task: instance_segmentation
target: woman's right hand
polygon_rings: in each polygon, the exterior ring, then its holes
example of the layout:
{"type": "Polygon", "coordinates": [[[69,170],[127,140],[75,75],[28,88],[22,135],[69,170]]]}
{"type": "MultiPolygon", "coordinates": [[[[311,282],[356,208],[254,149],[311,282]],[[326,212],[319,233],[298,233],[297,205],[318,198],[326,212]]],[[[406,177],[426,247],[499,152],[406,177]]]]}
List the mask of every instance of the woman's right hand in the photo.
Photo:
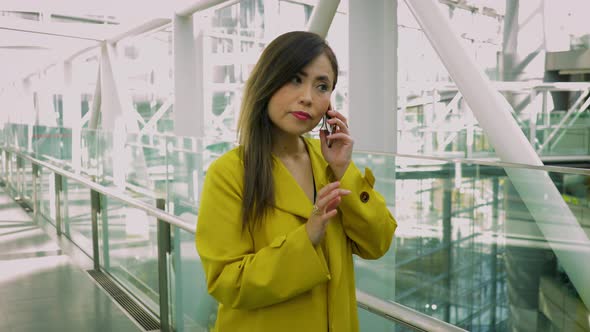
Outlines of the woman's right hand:
{"type": "Polygon", "coordinates": [[[310,240],[314,246],[318,245],[323,238],[324,237],[328,221],[338,213],[337,208],[341,201],[341,197],[352,193],[348,190],[340,188],[340,183],[336,181],[325,186],[319,190],[313,210],[306,224],[306,230],[310,240]]]}

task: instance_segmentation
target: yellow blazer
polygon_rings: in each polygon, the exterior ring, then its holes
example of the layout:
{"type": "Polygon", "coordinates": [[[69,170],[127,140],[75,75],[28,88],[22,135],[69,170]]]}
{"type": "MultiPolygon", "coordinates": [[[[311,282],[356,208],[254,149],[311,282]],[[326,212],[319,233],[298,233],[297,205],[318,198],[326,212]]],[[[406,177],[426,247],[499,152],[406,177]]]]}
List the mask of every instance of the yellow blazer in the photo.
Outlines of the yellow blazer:
{"type": "MultiPolygon", "coordinates": [[[[225,332],[306,331],[358,331],[358,324],[353,262],[352,253],[367,259],[377,259],[387,252],[397,225],[380,194],[373,190],[374,178],[370,170],[366,169],[364,178],[352,162],[340,181],[341,187],[353,191],[350,195],[343,197],[338,214],[329,221],[323,244],[313,247],[304,228],[313,206],[299,185],[279,159],[275,158],[273,172],[276,196],[276,207],[260,227],[242,229],[241,207],[243,188],[243,164],[238,150],[234,149],[217,159],[207,170],[198,217],[196,236],[196,244],[206,275],[208,291],[219,303],[215,331],[225,332]]],[[[317,191],[330,182],[331,171],[321,153],[319,140],[305,139],[310,157],[317,191]]]]}

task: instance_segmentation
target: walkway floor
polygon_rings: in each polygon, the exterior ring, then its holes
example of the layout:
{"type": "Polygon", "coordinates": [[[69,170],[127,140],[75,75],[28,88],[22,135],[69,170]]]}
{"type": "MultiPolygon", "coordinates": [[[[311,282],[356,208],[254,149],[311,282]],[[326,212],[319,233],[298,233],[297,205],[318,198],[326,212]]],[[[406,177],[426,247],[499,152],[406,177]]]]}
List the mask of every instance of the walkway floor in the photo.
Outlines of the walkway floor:
{"type": "Polygon", "coordinates": [[[92,262],[68,241],[55,236],[55,229],[49,227],[45,229],[35,224],[30,216],[0,188],[0,332],[41,331],[48,332],[61,331],[144,331],[118,305],[85,271],[91,268],[92,262]]]}

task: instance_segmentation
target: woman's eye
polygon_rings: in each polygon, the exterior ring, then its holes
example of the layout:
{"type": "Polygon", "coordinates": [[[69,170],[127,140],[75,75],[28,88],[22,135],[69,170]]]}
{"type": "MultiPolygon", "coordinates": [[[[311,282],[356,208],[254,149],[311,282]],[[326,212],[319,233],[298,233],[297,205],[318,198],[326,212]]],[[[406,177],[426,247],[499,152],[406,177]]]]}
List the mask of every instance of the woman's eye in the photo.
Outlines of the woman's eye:
{"type": "Polygon", "coordinates": [[[295,76],[291,79],[291,83],[297,84],[301,83],[301,78],[297,76],[295,76]]]}
{"type": "Polygon", "coordinates": [[[326,84],[320,84],[319,86],[318,84],[318,89],[323,92],[325,92],[329,91],[328,85],[326,84]]]}

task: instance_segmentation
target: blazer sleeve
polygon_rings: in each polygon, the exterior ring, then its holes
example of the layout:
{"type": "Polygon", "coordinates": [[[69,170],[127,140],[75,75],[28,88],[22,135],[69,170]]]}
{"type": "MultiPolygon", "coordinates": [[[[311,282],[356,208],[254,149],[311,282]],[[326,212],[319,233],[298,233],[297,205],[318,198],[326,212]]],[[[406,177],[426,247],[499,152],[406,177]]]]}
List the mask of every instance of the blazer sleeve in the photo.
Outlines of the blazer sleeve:
{"type": "Polygon", "coordinates": [[[342,214],[342,221],[344,229],[348,237],[352,242],[352,248],[354,253],[365,259],[376,259],[384,255],[389,249],[397,225],[396,221],[387,207],[384,199],[378,192],[373,189],[375,179],[370,169],[366,168],[364,178],[357,167],[351,162],[340,182],[342,188],[351,190],[351,194],[343,197],[339,207],[342,214]]]}
{"type": "Polygon", "coordinates": [[[303,225],[288,233],[277,237],[271,241],[269,245],[256,252],[249,227],[242,228],[241,210],[243,173],[234,171],[242,168],[241,162],[229,164],[218,160],[211,165],[206,175],[198,217],[196,235],[196,246],[205,271],[208,291],[218,302],[235,309],[254,309],[282,302],[310,290],[315,286],[330,279],[329,271],[320,245],[314,248],[303,225]]]}

